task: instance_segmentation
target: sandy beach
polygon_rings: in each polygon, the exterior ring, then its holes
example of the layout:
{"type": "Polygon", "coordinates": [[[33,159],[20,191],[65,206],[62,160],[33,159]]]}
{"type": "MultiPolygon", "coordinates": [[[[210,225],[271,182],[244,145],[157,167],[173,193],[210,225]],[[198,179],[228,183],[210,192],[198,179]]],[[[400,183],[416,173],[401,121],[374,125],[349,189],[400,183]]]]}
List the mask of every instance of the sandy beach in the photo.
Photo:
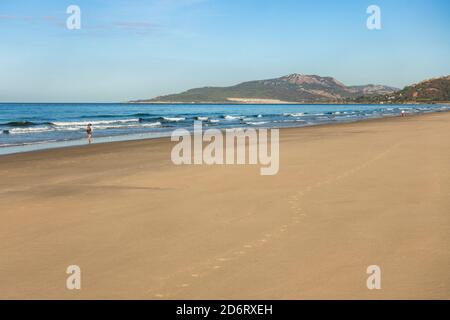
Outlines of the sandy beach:
{"type": "Polygon", "coordinates": [[[280,166],[278,175],[261,177],[258,165],[176,166],[171,162],[170,153],[174,143],[167,139],[160,139],[109,143],[0,156],[0,299],[22,299],[362,299],[450,299],[450,112],[375,120],[352,123],[280,130],[280,166]],[[70,265],[81,266],[82,290],[67,290],[66,285],[66,268],[70,265]],[[367,290],[368,265],[379,265],[382,271],[381,290],[367,290]]]}

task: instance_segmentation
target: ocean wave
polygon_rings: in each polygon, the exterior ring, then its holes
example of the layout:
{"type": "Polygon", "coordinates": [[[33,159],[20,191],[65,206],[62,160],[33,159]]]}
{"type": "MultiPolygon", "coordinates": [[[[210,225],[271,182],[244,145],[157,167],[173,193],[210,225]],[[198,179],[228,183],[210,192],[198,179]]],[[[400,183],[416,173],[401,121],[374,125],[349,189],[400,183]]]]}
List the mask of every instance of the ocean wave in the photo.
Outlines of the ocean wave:
{"type": "Polygon", "coordinates": [[[160,126],[162,125],[161,122],[157,121],[159,122],[147,123],[134,124],[124,125],[107,125],[99,126],[95,127],[96,130],[113,129],[124,129],[135,128],[154,127],[160,126]]]}
{"type": "Polygon", "coordinates": [[[303,113],[285,113],[282,115],[286,116],[293,117],[300,117],[306,115],[303,113]]]}
{"type": "Polygon", "coordinates": [[[268,121],[252,122],[249,121],[244,123],[248,125],[252,125],[256,126],[266,124],[270,122],[268,121]]]}
{"type": "Polygon", "coordinates": [[[142,117],[157,116],[156,114],[148,113],[134,113],[136,114],[126,115],[126,117],[142,117]]]}
{"type": "Polygon", "coordinates": [[[54,131],[84,131],[86,128],[83,126],[75,126],[73,127],[52,127],[50,128],[54,131]]]}
{"type": "MultiPolygon", "coordinates": [[[[98,130],[119,129],[143,128],[148,127],[153,127],[162,126],[161,122],[157,121],[158,122],[146,123],[139,123],[117,124],[102,124],[94,126],[93,127],[94,131],[98,130]]],[[[82,126],[68,126],[66,127],[55,127],[54,129],[57,131],[84,131],[86,127],[82,126]]]]}
{"type": "Polygon", "coordinates": [[[127,119],[107,120],[102,120],[82,121],[75,121],[57,122],[53,122],[53,125],[58,126],[86,126],[89,124],[94,125],[92,126],[106,124],[124,123],[139,122],[139,118],[134,118],[132,119],[127,119]]]}
{"type": "Polygon", "coordinates": [[[25,127],[37,125],[36,123],[29,121],[13,121],[11,122],[10,122],[2,124],[3,125],[13,127],[25,127]]]}
{"type": "Polygon", "coordinates": [[[7,130],[9,133],[10,134],[18,134],[37,133],[46,132],[50,131],[54,131],[55,130],[49,127],[30,127],[28,128],[15,128],[7,130]]]}
{"type": "Polygon", "coordinates": [[[139,118],[139,123],[151,122],[163,120],[161,117],[156,117],[144,118],[140,117],[142,118],[139,118]]]}
{"type": "MultiPolygon", "coordinates": [[[[152,123],[144,124],[145,127],[151,127],[160,126],[162,125],[161,122],[156,122],[152,123]]],[[[141,124],[140,126],[142,126],[141,124]]]]}
{"type": "Polygon", "coordinates": [[[182,117],[161,117],[162,121],[167,122],[178,122],[186,120],[186,118],[182,117]]]}
{"type": "Polygon", "coordinates": [[[198,116],[194,118],[195,120],[202,121],[206,121],[210,118],[203,116],[198,116]]]}
{"type": "Polygon", "coordinates": [[[226,120],[238,120],[244,118],[241,116],[226,115],[222,117],[226,120]]]}
{"type": "MultiPolygon", "coordinates": [[[[3,134],[28,134],[48,132],[62,132],[77,131],[84,132],[86,127],[84,122],[57,122],[48,126],[17,127],[9,129],[2,129],[0,132],[3,134]]],[[[133,121],[106,121],[98,122],[93,121],[88,123],[93,124],[93,129],[95,130],[122,129],[142,128],[151,127],[157,127],[163,124],[159,121],[148,123],[141,123],[133,121]],[[96,123],[98,124],[94,125],[96,123]]]]}
{"type": "Polygon", "coordinates": [[[0,124],[1,126],[16,127],[29,127],[41,125],[52,125],[52,123],[50,122],[43,122],[39,123],[26,120],[22,121],[13,121],[5,123],[0,124]]]}

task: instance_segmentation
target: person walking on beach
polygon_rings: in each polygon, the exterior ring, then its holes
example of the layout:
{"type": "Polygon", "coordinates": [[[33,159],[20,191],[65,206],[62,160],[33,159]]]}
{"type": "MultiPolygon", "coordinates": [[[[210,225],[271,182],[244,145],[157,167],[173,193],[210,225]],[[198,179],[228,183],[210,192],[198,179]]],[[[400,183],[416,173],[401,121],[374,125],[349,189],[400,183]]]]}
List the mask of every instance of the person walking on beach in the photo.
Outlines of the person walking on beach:
{"type": "Polygon", "coordinates": [[[401,110],[401,117],[405,117],[406,115],[406,111],[405,110],[401,110]]]}
{"type": "Polygon", "coordinates": [[[92,138],[92,125],[89,123],[86,130],[88,138],[88,143],[91,144],[92,138]]]}

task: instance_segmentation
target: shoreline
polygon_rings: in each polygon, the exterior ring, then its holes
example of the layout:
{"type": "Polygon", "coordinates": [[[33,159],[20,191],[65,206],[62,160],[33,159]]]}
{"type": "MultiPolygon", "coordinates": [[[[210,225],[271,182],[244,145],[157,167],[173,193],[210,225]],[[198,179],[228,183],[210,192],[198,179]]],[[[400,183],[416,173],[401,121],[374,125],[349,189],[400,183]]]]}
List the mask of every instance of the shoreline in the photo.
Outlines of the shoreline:
{"type": "MultiPolygon", "coordinates": [[[[0,158],[9,155],[43,151],[55,149],[61,149],[74,148],[86,146],[86,139],[77,139],[73,140],[32,143],[25,145],[19,145],[0,147],[0,158]],[[10,152],[3,152],[9,150],[14,150],[10,152]]],[[[124,135],[97,137],[94,136],[93,145],[116,143],[125,143],[131,141],[142,141],[160,139],[170,139],[170,133],[157,134],[150,132],[148,133],[132,134],[124,135]]],[[[325,126],[342,125],[361,122],[383,120],[401,117],[397,115],[389,115],[380,117],[346,121],[321,123],[300,126],[284,127],[270,127],[270,129],[274,129],[285,130],[301,128],[307,128],[319,126],[325,126]]],[[[437,113],[450,112],[450,110],[439,111],[411,114],[406,117],[414,117],[437,113]]],[[[224,131],[225,129],[221,128],[218,130],[224,131]]],[[[255,129],[259,129],[259,127],[254,127],[255,129]]],[[[243,126],[242,128],[249,128],[243,126]]],[[[235,128],[241,128],[239,126],[235,128]]]]}

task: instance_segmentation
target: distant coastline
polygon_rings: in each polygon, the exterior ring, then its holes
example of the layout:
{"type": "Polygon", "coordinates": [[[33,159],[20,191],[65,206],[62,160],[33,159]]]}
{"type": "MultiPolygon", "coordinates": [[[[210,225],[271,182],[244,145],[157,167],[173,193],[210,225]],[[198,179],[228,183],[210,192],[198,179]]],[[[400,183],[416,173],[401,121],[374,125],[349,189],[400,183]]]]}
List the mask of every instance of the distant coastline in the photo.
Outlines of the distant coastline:
{"type": "Polygon", "coordinates": [[[409,101],[396,103],[390,102],[383,102],[379,103],[375,102],[318,102],[314,103],[298,102],[279,102],[275,103],[263,102],[255,103],[247,102],[249,103],[223,102],[193,102],[155,101],[141,101],[138,100],[134,101],[121,102],[124,104],[152,105],[256,105],[254,106],[261,105],[412,105],[435,104],[450,104],[450,101],[437,101],[425,102],[409,101]]]}
{"type": "Polygon", "coordinates": [[[205,87],[191,89],[180,93],[161,96],[150,99],[141,99],[129,101],[129,103],[152,104],[257,104],[265,105],[270,104],[290,105],[296,104],[420,104],[448,103],[450,99],[450,76],[426,80],[400,89],[388,86],[370,84],[366,85],[348,86],[331,77],[324,77],[316,75],[291,74],[283,77],[272,79],[250,81],[227,87],[205,87]]]}

